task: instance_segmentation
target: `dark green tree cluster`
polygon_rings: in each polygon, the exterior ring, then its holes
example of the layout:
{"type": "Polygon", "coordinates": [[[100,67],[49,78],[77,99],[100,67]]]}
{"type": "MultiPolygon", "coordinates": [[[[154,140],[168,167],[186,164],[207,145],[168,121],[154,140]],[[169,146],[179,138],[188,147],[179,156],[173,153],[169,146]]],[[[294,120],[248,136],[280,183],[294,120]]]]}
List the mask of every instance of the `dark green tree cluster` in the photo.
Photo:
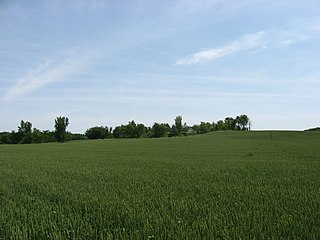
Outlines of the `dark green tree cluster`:
{"type": "Polygon", "coordinates": [[[168,123],[154,123],[152,128],[146,127],[142,124],[136,124],[133,120],[126,125],[116,126],[112,134],[110,131],[110,136],[116,138],[129,138],[152,137],[150,138],[169,137],[184,136],[198,134],[203,134],[215,131],[224,131],[228,130],[239,131],[243,131],[250,130],[250,121],[247,115],[243,114],[235,118],[231,117],[226,117],[225,120],[220,120],[216,123],[202,122],[198,125],[188,126],[185,122],[183,125],[182,117],[178,116],[174,119],[174,123],[171,127],[168,123]]]}
{"type": "Polygon", "coordinates": [[[113,136],[115,138],[136,138],[145,137],[147,132],[150,130],[145,126],[146,125],[139,123],[140,124],[136,124],[133,120],[126,125],[116,126],[114,129],[112,134],[110,135],[113,136]]]}
{"type": "Polygon", "coordinates": [[[182,116],[177,116],[174,121],[176,122],[171,126],[169,137],[181,136],[183,135],[185,136],[189,134],[192,130],[192,128],[188,126],[187,125],[186,123],[182,124],[182,116]]]}
{"type": "Polygon", "coordinates": [[[215,131],[224,131],[228,130],[237,131],[243,131],[250,130],[250,121],[247,115],[243,114],[234,118],[232,117],[227,117],[223,120],[220,120],[216,122],[202,122],[198,125],[188,126],[185,122],[183,125],[182,117],[178,116],[174,119],[174,123],[171,127],[168,123],[159,123],[155,122],[152,127],[146,127],[144,124],[136,123],[132,120],[126,125],[115,126],[114,130],[108,127],[98,126],[92,127],[86,130],[85,134],[74,134],[66,131],[69,124],[69,119],[66,117],[56,117],[54,127],[56,131],[41,131],[35,128],[32,129],[32,123],[27,121],[21,121],[17,131],[7,132],[0,132],[0,144],[17,144],[59,142],[64,142],[70,140],[95,139],[116,138],[116,139],[123,138],[149,138],[171,137],[192,135],[199,134],[203,134],[215,131]]]}
{"type": "Polygon", "coordinates": [[[192,127],[193,131],[197,134],[202,134],[214,131],[224,131],[228,130],[237,131],[245,131],[250,130],[251,124],[249,119],[247,115],[243,114],[243,115],[238,116],[235,118],[231,117],[227,117],[223,120],[220,120],[215,123],[214,121],[213,123],[207,122],[202,122],[198,125],[193,125],[192,127]]]}
{"type": "Polygon", "coordinates": [[[55,130],[53,131],[46,130],[42,131],[36,128],[32,128],[32,123],[28,121],[21,120],[20,124],[18,127],[18,131],[4,132],[0,132],[0,144],[24,144],[39,143],[58,142],[62,142],[70,140],[75,140],[84,139],[84,136],[81,134],[73,134],[66,131],[67,127],[69,124],[69,119],[65,117],[57,117],[55,120],[55,130]]]}
{"type": "Polygon", "coordinates": [[[161,137],[168,137],[170,133],[170,125],[166,123],[154,123],[149,134],[150,137],[158,138],[161,137]]]}
{"type": "Polygon", "coordinates": [[[18,131],[4,132],[0,133],[0,143],[7,144],[25,144],[36,143],[47,142],[51,142],[55,141],[54,137],[52,132],[46,131],[41,132],[41,131],[35,128],[32,129],[32,123],[28,121],[25,121],[21,120],[20,125],[19,127],[18,125],[18,131]]]}
{"type": "Polygon", "coordinates": [[[311,128],[304,131],[320,131],[320,127],[314,127],[316,128],[311,128]]]}
{"type": "Polygon", "coordinates": [[[97,126],[96,127],[92,127],[86,130],[85,134],[88,139],[103,139],[111,137],[110,133],[112,132],[112,128],[111,127],[109,131],[109,128],[107,127],[100,126],[102,127],[97,126]]]}
{"type": "Polygon", "coordinates": [[[141,124],[137,124],[133,121],[130,122],[126,125],[116,126],[112,133],[110,131],[110,136],[116,138],[140,138],[142,137],[147,138],[151,138],[170,137],[183,135],[185,130],[186,124],[182,125],[182,117],[178,115],[175,119],[175,124],[173,124],[171,128],[168,123],[161,123],[155,122],[152,127],[146,127],[145,125],[141,124]]]}

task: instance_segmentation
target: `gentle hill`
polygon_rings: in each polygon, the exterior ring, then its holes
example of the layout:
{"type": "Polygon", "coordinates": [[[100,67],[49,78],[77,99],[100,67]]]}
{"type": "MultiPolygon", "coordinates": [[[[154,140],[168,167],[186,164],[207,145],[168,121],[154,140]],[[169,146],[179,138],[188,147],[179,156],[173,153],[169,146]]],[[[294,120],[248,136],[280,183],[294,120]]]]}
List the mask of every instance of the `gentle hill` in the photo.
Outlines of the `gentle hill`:
{"type": "Polygon", "coordinates": [[[311,128],[304,131],[320,131],[320,127],[314,127],[316,128],[311,128]]]}
{"type": "Polygon", "coordinates": [[[75,141],[62,144],[0,145],[0,238],[11,239],[202,239],[320,239],[320,233],[320,177],[320,132],[271,132],[267,131],[255,132],[233,132],[229,131],[185,137],[150,139],[138,139],[75,141]]]}

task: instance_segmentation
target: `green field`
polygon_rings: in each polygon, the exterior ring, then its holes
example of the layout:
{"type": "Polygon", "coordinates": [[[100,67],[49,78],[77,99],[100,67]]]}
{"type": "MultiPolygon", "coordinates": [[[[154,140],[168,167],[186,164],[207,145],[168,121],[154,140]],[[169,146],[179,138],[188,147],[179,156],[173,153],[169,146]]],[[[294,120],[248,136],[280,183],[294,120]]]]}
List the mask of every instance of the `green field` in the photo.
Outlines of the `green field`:
{"type": "Polygon", "coordinates": [[[320,239],[320,133],[314,132],[215,132],[210,134],[176,138],[78,141],[61,144],[56,143],[32,145],[0,145],[0,239],[320,239]]]}

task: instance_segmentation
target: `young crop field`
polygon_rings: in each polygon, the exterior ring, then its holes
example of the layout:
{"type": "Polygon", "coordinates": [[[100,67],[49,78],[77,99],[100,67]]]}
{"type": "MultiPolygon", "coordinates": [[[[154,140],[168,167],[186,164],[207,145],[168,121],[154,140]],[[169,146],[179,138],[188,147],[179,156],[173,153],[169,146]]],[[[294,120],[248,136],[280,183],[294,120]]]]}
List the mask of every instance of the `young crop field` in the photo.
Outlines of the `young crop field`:
{"type": "Polygon", "coordinates": [[[235,132],[216,132],[204,135],[171,138],[75,141],[62,144],[0,145],[0,239],[320,239],[320,134],[315,132],[235,132]]]}

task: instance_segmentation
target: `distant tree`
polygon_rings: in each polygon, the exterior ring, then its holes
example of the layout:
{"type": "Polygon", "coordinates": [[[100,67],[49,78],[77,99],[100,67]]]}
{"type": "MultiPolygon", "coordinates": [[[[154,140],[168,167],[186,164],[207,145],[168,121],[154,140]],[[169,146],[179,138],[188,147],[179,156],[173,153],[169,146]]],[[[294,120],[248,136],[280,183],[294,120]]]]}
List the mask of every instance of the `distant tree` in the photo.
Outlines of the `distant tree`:
{"type": "Polygon", "coordinates": [[[153,133],[152,127],[146,127],[146,130],[144,136],[147,137],[152,137],[153,133]]]}
{"type": "Polygon", "coordinates": [[[44,142],[43,139],[43,134],[39,129],[35,128],[34,127],[32,134],[32,143],[40,143],[44,142]]]}
{"type": "Polygon", "coordinates": [[[42,130],[42,134],[43,142],[46,143],[50,142],[54,142],[56,141],[55,137],[55,133],[54,131],[44,130],[43,132],[42,130]]]}
{"type": "Polygon", "coordinates": [[[86,130],[85,135],[90,139],[103,139],[107,137],[108,133],[108,128],[102,127],[103,126],[99,127],[97,125],[96,127],[92,127],[86,130]]]}
{"type": "Polygon", "coordinates": [[[141,136],[145,135],[146,131],[146,126],[145,128],[144,124],[137,124],[135,132],[135,136],[138,138],[143,137],[141,136]]]}
{"type": "Polygon", "coordinates": [[[227,130],[235,130],[236,124],[236,120],[234,118],[230,117],[226,117],[224,123],[224,129],[227,130]]]}
{"type": "MultiPolygon", "coordinates": [[[[132,120],[126,125],[116,126],[112,133],[113,137],[116,138],[139,138],[147,133],[147,128],[142,124],[137,124],[132,120]]],[[[110,129],[110,135],[112,130],[113,129],[110,129]]]]}
{"type": "Polygon", "coordinates": [[[237,116],[236,119],[236,124],[238,127],[238,129],[244,131],[244,130],[248,130],[249,119],[247,115],[243,114],[244,115],[237,116]]]}
{"type": "Polygon", "coordinates": [[[120,125],[122,126],[116,126],[114,130],[113,131],[113,137],[117,139],[120,138],[124,138],[125,136],[125,132],[124,125],[120,125]]]}
{"type": "Polygon", "coordinates": [[[217,123],[213,122],[212,122],[211,126],[212,124],[212,129],[210,130],[215,131],[216,131],[216,124],[217,123]]]}
{"type": "Polygon", "coordinates": [[[152,128],[152,133],[153,131],[152,137],[155,137],[156,138],[168,136],[168,133],[170,129],[170,126],[168,124],[164,123],[158,124],[160,123],[154,123],[153,127],[152,128]]]}
{"type": "Polygon", "coordinates": [[[66,139],[66,130],[69,124],[69,119],[66,117],[60,117],[62,116],[55,118],[55,136],[57,141],[60,142],[64,142],[66,139]]]}
{"type": "Polygon", "coordinates": [[[182,116],[177,116],[175,119],[175,125],[178,135],[181,135],[182,133],[182,127],[183,129],[182,122],[182,116]]]}
{"type": "Polygon", "coordinates": [[[224,124],[225,123],[221,120],[219,120],[215,126],[215,130],[218,131],[224,130],[225,129],[224,124]]]}
{"type": "Polygon", "coordinates": [[[25,122],[22,120],[21,119],[20,126],[18,128],[18,132],[25,133],[31,133],[32,131],[32,123],[27,121],[25,122]]]}
{"type": "Polygon", "coordinates": [[[170,130],[169,138],[170,137],[178,136],[179,134],[178,130],[176,126],[176,125],[173,124],[170,130]]]}
{"type": "Polygon", "coordinates": [[[9,135],[9,140],[11,144],[17,144],[21,142],[22,141],[22,137],[21,133],[15,131],[11,131],[9,135]]]}
{"type": "Polygon", "coordinates": [[[303,131],[320,131],[320,127],[313,127],[315,128],[310,128],[306,130],[303,131]]]}
{"type": "Polygon", "coordinates": [[[113,129],[114,128],[110,127],[108,133],[108,138],[112,138],[113,136],[113,129]]]}
{"type": "Polygon", "coordinates": [[[27,121],[25,122],[22,120],[21,119],[20,126],[18,126],[18,132],[19,136],[18,136],[20,139],[19,143],[25,144],[29,144],[32,143],[32,123],[27,121]]]}
{"type": "Polygon", "coordinates": [[[105,130],[106,134],[105,138],[109,138],[110,136],[109,128],[106,126],[105,125],[105,130]]]}
{"type": "Polygon", "coordinates": [[[196,134],[200,134],[200,126],[196,124],[195,124],[191,127],[192,129],[196,134]]]}
{"type": "Polygon", "coordinates": [[[0,144],[11,144],[10,133],[8,132],[1,132],[0,135],[0,144]]]}
{"type": "Polygon", "coordinates": [[[200,128],[200,132],[198,133],[203,134],[210,132],[212,130],[212,126],[211,123],[207,122],[201,122],[199,126],[200,128]]]}
{"type": "Polygon", "coordinates": [[[194,131],[193,131],[192,127],[188,126],[185,122],[182,128],[182,135],[187,136],[188,135],[192,135],[190,134],[194,135],[194,131]]]}
{"type": "Polygon", "coordinates": [[[127,138],[135,138],[137,137],[136,132],[136,127],[137,127],[135,122],[132,119],[132,121],[128,123],[128,124],[124,126],[124,137],[127,138]]]}

